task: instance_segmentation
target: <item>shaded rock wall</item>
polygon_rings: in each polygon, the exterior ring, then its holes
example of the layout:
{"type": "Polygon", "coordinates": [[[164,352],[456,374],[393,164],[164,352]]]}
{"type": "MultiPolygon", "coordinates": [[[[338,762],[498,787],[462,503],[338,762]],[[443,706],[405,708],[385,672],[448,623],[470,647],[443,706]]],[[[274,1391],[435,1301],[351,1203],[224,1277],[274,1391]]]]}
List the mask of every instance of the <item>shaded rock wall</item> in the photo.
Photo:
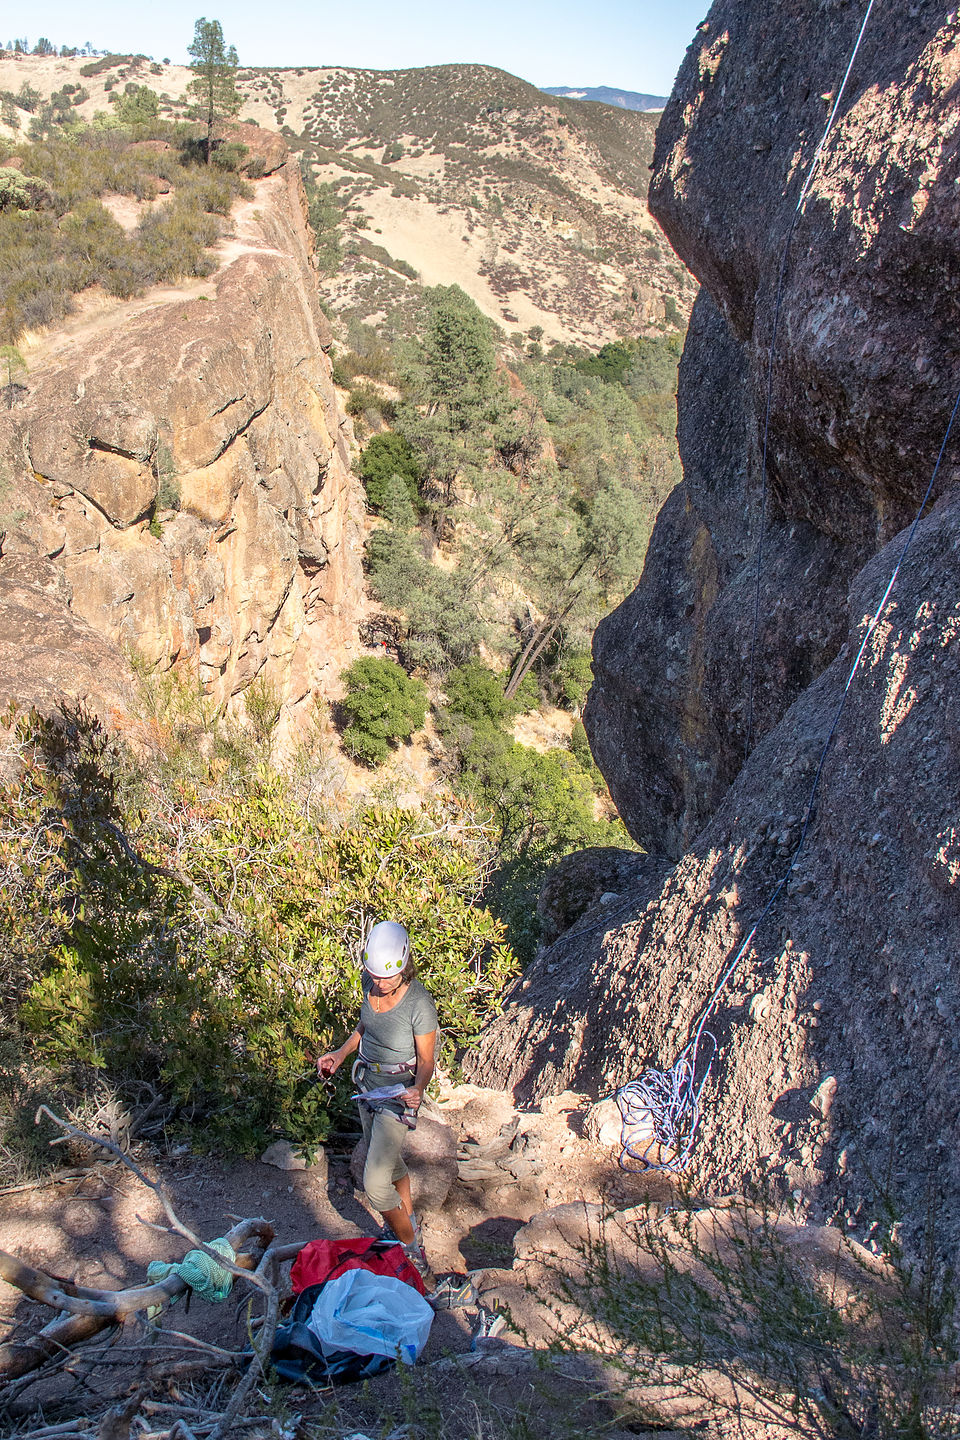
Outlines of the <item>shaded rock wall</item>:
{"type": "Polygon", "coordinates": [[[103,707],[122,702],[123,651],[133,648],[153,664],[191,669],[218,702],[227,703],[260,674],[275,687],[290,716],[324,683],[323,669],[340,658],[353,630],[362,587],[359,488],[349,469],[348,422],[339,414],[325,351],[331,339],[319,306],[298,169],[289,161],[256,185],[256,199],[238,205],[219,249],[220,267],[215,276],[83,317],[30,373],[27,396],[0,417],[0,464],[7,482],[0,503],[0,636],[21,640],[28,592],[61,639],[26,647],[19,663],[0,654],[0,696],[27,701],[84,693],[103,707]],[[75,666],[60,651],[69,632],[75,666]],[[31,593],[27,573],[38,577],[31,593]]]}
{"type": "MultiPolygon", "coordinates": [[[[944,1201],[940,1214],[943,1243],[960,1238],[960,1123],[955,1098],[960,1059],[960,704],[960,608],[956,580],[960,554],[960,496],[953,495],[924,520],[884,622],[874,633],[824,770],[817,810],[796,870],[725,992],[711,1028],[719,1043],[693,1166],[694,1178],[719,1192],[762,1177],[779,1183],[820,1216],[842,1214],[865,1224],[883,1213],[878,1189],[888,1182],[914,1230],[924,1223],[927,1177],[944,1201]]],[[[899,537],[866,566],[852,587],[845,650],[801,696],[752,756],[695,842],[663,880],[642,873],[618,901],[584,916],[527,970],[466,1067],[481,1083],[513,1087],[518,1099],[537,1100],[564,1087],[601,1093],[653,1064],[668,1065],[682,1047],[720,975],[788,865],[819,758],[867,618],[880,598],[901,545],[899,537]]]]}
{"type": "MultiPolygon", "coordinates": [[[[657,524],[640,587],[598,630],[595,642],[596,681],[585,719],[592,746],[630,830],[641,843],[677,855],[697,832],[743,763],[759,513],[759,470],[769,354],[781,257],[805,175],[862,19],[861,7],[794,2],[776,13],[718,2],[689,50],[658,132],[650,203],[680,255],[705,286],[693,316],[680,376],[678,429],[685,481],[657,524]]],[[[930,3],[903,14],[877,10],[871,18],[832,135],[793,237],[782,297],[771,398],[767,509],[754,706],[755,736],[766,734],[839,648],[848,586],[867,558],[906,523],[927,483],[960,372],[957,125],[960,118],[958,25],[930,3]]],[[[957,482],[956,450],[942,470],[938,494],[957,482]]]]}
{"type": "MultiPolygon", "coordinates": [[[[790,862],[821,749],[862,634],[902,548],[902,530],[930,478],[960,378],[958,310],[960,63],[956,19],[928,4],[874,14],[793,245],[785,280],[772,393],[768,518],[761,585],[754,752],[743,762],[762,418],[777,271],[801,180],[863,16],[860,6],[792,3],[776,11],[716,3],[687,56],[658,135],[652,201],[680,254],[703,282],[681,369],[679,424],[685,479],[660,516],[639,588],[598,630],[587,722],[592,746],[634,835],[677,860],[662,881],[653,866],[615,906],[582,916],[525,974],[469,1064],[475,1076],[533,1098],[567,1085],[600,1090],[676,1058],[721,974],[790,862]]],[[[945,1245],[960,1234],[957,1106],[960,908],[960,663],[958,447],[953,442],[901,578],[851,689],[799,865],[722,997],[712,1028],[719,1042],[693,1166],[695,1180],[722,1189],[769,1177],[813,1210],[865,1228],[883,1213],[878,1192],[888,1184],[916,1241],[931,1182],[945,1245]]]]}

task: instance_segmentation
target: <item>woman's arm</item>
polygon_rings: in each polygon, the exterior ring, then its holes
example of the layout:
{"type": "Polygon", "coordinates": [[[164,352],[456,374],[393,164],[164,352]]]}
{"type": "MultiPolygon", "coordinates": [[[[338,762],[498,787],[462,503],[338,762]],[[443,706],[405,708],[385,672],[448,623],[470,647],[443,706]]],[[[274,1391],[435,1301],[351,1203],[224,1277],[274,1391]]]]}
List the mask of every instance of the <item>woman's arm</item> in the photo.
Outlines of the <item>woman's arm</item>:
{"type": "Polygon", "coordinates": [[[332,1076],[348,1057],[358,1049],[364,1032],[363,1024],[359,1024],[354,1031],[338,1050],[319,1056],[316,1062],[318,1073],[323,1076],[332,1076]]]}
{"type": "Polygon", "coordinates": [[[413,1085],[404,1091],[402,1097],[406,1105],[415,1111],[419,1108],[424,1093],[434,1073],[437,1031],[435,1030],[424,1035],[414,1036],[417,1064],[415,1079],[413,1085]]]}

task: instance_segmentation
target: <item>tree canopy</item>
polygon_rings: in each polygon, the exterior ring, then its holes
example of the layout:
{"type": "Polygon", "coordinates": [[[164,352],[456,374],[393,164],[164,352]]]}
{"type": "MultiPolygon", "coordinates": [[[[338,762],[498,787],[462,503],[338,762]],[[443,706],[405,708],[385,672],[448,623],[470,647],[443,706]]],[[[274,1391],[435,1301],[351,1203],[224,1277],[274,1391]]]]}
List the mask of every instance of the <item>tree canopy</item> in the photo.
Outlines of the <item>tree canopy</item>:
{"type": "Polygon", "coordinates": [[[206,159],[210,162],[214,128],[222,121],[238,113],[243,100],[235,86],[238,57],[234,46],[226,46],[220,22],[202,17],[195,22],[194,38],[188,49],[194,74],[186,89],[192,100],[191,116],[206,125],[206,159]]]}

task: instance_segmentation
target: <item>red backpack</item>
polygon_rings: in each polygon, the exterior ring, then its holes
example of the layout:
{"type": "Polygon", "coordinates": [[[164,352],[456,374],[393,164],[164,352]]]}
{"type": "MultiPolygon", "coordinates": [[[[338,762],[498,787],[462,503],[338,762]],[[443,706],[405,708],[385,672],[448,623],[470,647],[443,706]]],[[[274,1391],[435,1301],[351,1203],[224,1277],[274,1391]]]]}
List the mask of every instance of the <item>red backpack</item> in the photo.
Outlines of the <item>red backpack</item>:
{"type": "Polygon", "coordinates": [[[407,1259],[401,1245],[367,1238],[337,1240],[319,1239],[309,1242],[300,1252],[291,1268],[291,1281],[294,1293],[298,1295],[309,1286],[322,1284],[352,1269],[364,1269],[373,1273],[398,1279],[414,1287],[421,1296],[426,1292],[421,1277],[407,1259]]]}

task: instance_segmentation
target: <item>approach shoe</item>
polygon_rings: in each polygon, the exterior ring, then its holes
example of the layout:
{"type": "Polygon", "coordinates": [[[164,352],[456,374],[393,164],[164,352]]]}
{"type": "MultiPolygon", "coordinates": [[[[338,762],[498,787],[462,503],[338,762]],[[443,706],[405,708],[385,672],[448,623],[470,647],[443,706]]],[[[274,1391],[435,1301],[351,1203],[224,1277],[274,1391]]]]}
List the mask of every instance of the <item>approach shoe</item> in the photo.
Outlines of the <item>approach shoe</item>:
{"type": "Polygon", "coordinates": [[[451,1274],[439,1280],[433,1293],[429,1298],[429,1302],[435,1310],[446,1310],[476,1305],[478,1298],[477,1290],[470,1275],[451,1274]]]}
{"type": "Polygon", "coordinates": [[[473,1327],[470,1347],[471,1351],[476,1351],[484,1340],[491,1340],[499,1336],[506,1327],[507,1323],[506,1318],[502,1313],[488,1308],[481,1303],[477,1308],[477,1318],[473,1327]]]}
{"type": "Polygon", "coordinates": [[[429,1264],[421,1245],[416,1243],[402,1246],[406,1258],[420,1276],[426,1290],[432,1293],[436,1287],[436,1277],[429,1264]]]}

